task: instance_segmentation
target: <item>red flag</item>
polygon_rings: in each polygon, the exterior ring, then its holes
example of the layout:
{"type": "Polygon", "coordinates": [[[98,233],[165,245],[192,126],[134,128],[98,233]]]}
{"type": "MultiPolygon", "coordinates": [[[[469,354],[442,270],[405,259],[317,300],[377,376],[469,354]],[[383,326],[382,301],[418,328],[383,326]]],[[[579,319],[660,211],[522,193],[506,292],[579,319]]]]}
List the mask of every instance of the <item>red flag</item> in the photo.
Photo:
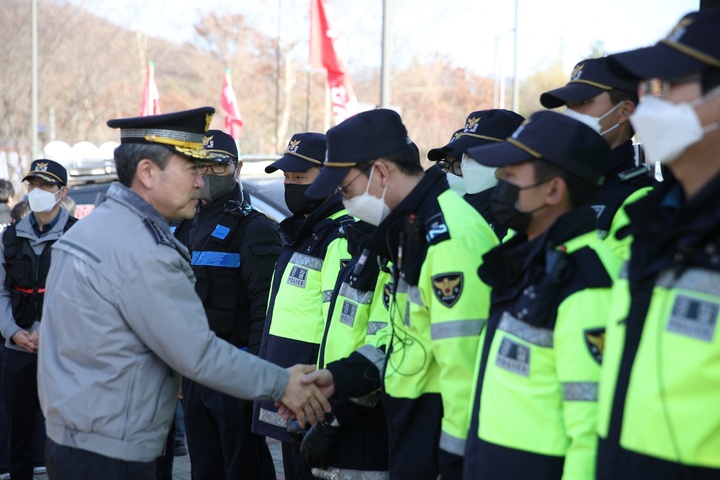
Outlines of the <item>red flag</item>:
{"type": "Polygon", "coordinates": [[[349,74],[337,53],[335,46],[335,36],[330,27],[326,11],[326,0],[312,0],[311,5],[310,59],[310,66],[317,68],[325,68],[327,72],[327,77],[336,124],[357,113],[357,101],[349,74]]]}
{"type": "Polygon", "coordinates": [[[221,105],[225,115],[225,131],[229,134],[236,140],[238,140],[242,132],[244,125],[239,109],[236,97],[232,87],[231,76],[230,69],[226,69],[221,98],[221,105]]]}
{"type": "Polygon", "coordinates": [[[144,116],[162,114],[159,99],[159,93],[154,80],[154,62],[148,62],[147,72],[143,95],[140,110],[140,116],[144,116]]]}

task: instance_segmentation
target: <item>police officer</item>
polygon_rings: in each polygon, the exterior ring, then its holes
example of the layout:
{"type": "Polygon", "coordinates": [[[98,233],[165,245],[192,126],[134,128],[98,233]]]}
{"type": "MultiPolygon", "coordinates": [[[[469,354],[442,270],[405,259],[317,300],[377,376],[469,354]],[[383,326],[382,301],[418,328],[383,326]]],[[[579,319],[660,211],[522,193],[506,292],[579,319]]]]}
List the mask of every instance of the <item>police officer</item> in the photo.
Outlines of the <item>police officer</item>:
{"type": "Polygon", "coordinates": [[[481,261],[481,255],[497,244],[497,237],[476,210],[450,190],[445,175],[435,167],[423,173],[418,155],[398,114],[391,110],[378,109],[353,116],[328,131],[328,155],[323,171],[308,191],[309,196],[323,196],[339,186],[349,213],[368,223],[378,226],[373,235],[372,253],[384,263],[392,262],[395,288],[390,305],[389,319],[393,333],[386,355],[381,349],[364,347],[308,377],[322,383],[335,381],[336,397],[354,397],[368,393],[383,384],[382,402],[388,420],[389,438],[389,469],[391,478],[435,479],[440,472],[444,478],[459,478],[469,415],[468,403],[479,338],[489,307],[489,288],[481,283],[475,272],[481,261]]]}
{"type": "Polygon", "coordinates": [[[431,149],[427,155],[428,159],[439,162],[447,173],[462,177],[465,192],[464,197],[483,217],[495,232],[500,241],[505,238],[507,231],[504,227],[497,224],[490,210],[489,199],[497,182],[494,168],[485,167],[477,162],[465,160],[469,148],[501,142],[515,131],[525,118],[511,111],[502,109],[493,109],[472,112],[467,117],[464,128],[458,132],[448,144],[438,149],[431,149]]]}
{"type": "Polygon", "coordinates": [[[630,261],[626,264],[611,303],[602,376],[599,422],[600,445],[596,478],[603,480],[622,480],[641,477],[659,479],[720,479],[720,412],[718,408],[720,341],[719,327],[720,297],[720,156],[720,8],[710,8],[685,15],[669,35],[653,46],[608,57],[642,83],[643,96],[630,121],[643,140],[648,160],[666,165],[670,173],[654,192],[627,208],[633,240],[630,261]]]}
{"type": "MultiPolygon", "coordinates": [[[[195,289],[203,303],[210,328],[218,337],[256,356],[259,350],[273,270],[282,246],[279,234],[271,222],[262,214],[254,210],[246,200],[237,181],[242,167],[234,138],[220,130],[208,130],[204,140],[204,148],[211,158],[202,162],[200,169],[204,185],[194,219],[180,222],[174,234],[189,250],[196,280],[195,289]]],[[[240,400],[188,379],[184,379],[182,385],[186,432],[189,449],[192,475],[196,480],[209,479],[274,478],[274,466],[264,437],[251,433],[252,401],[240,400]]]]}
{"type": "Polygon", "coordinates": [[[275,399],[291,408],[302,424],[306,416],[313,422],[331,407],[316,386],[300,385],[300,377],[313,366],[298,366],[286,370],[247,353],[221,339],[209,329],[204,307],[193,287],[195,278],[186,248],[171,235],[169,222],[193,217],[203,184],[198,162],[208,158],[202,142],[215,110],[207,107],[177,113],[108,121],[109,127],[120,128],[121,145],[114,151],[119,180],[109,188],[107,200],[54,245],[42,324],[38,376],[40,399],[46,418],[48,437],[46,460],[50,478],[61,479],[129,478],[146,480],[155,479],[155,460],[163,450],[176,405],[181,375],[238,398],[275,399]]]}
{"type": "Polygon", "coordinates": [[[36,420],[39,409],[36,375],[39,332],[47,277],[51,259],[51,246],[77,221],[60,206],[60,201],[67,193],[67,172],[63,166],[51,160],[40,159],[32,162],[29,173],[24,177],[28,191],[28,200],[32,212],[17,223],[12,224],[5,229],[2,235],[2,255],[4,268],[0,270],[0,281],[4,287],[0,291],[0,323],[2,334],[6,341],[3,380],[10,436],[10,474],[13,479],[32,479],[35,450],[44,448],[44,433],[38,446],[35,441],[36,420]]]}
{"type": "MultiPolygon", "coordinates": [[[[343,226],[354,223],[354,219],[347,214],[338,195],[331,191],[320,200],[313,200],[303,195],[313,181],[319,175],[326,149],[326,135],[308,132],[293,135],[282,157],[265,169],[268,174],[282,169],[285,180],[285,201],[293,215],[280,223],[287,242],[276,264],[260,352],[261,357],[281,366],[316,362],[329,309],[330,297],[342,264],[350,260],[343,226]]],[[[288,433],[285,419],[278,414],[273,402],[256,402],[253,420],[253,431],[282,441],[283,462],[286,478],[313,478],[299,451],[299,443],[288,433]]]]}
{"type": "Polygon", "coordinates": [[[609,68],[607,58],[581,60],[574,68],[566,86],[543,93],[540,97],[541,104],[547,108],[567,107],[565,114],[588,125],[602,135],[608,142],[612,150],[610,159],[604,172],[605,180],[599,191],[597,201],[593,206],[598,216],[598,228],[602,238],[606,238],[612,249],[623,259],[628,259],[631,239],[627,234],[628,219],[623,207],[646,195],[654,183],[645,164],[636,165],[635,152],[632,141],[634,131],[629,119],[637,104],[637,81],[619,76],[609,68]]]}
{"type": "Polygon", "coordinates": [[[470,149],[470,156],[488,166],[504,168],[490,203],[497,219],[519,234],[485,255],[478,274],[492,289],[492,302],[487,330],[484,337],[464,467],[464,478],[561,479],[589,479],[593,477],[596,446],[595,428],[602,341],[612,284],[621,262],[598,236],[595,212],[592,208],[610,153],[609,145],[596,131],[579,121],[549,110],[534,113],[505,143],[470,149]]]}
{"type": "Polygon", "coordinates": [[[15,189],[10,181],[5,179],[0,179],[0,229],[3,229],[11,223],[11,215],[10,215],[14,202],[15,189]]]}

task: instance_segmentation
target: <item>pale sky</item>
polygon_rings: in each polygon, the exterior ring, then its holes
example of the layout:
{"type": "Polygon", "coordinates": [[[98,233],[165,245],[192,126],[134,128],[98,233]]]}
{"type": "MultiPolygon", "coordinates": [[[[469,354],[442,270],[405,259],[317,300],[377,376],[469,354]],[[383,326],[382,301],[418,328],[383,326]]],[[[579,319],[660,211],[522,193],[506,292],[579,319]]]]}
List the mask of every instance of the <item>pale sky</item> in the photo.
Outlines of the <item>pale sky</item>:
{"type": "MultiPolygon", "coordinates": [[[[575,63],[588,55],[594,42],[603,41],[603,49],[612,53],[653,44],[668,32],[682,15],[698,8],[699,0],[607,0],[600,2],[581,0],[518,0],[518,70],[521,78],[561,58],[568,74],[575,63]]],[[[450,56],[457,65],[491,77],[496,72],[496,52],[502,60],[502,69],[507,77],[513,74],[513,27],[516,0],[386,0],[390,6],[392,51],[398,62],[436,53],[450,56]]],[[[70,0],[118,24],[153,35],[183,42],[193,42],[193,25],[204,12],[244,14],[273,38],[280,31],[281,42],[286,45],[295,44],[294,54],[300,64],[307,61],[309,0],[138,0],[70,0]]],[[[382,0],[329,0],[332,24],[342,40],[345,59],[351,70],[358,65],[380,67],[382,0]]]]}

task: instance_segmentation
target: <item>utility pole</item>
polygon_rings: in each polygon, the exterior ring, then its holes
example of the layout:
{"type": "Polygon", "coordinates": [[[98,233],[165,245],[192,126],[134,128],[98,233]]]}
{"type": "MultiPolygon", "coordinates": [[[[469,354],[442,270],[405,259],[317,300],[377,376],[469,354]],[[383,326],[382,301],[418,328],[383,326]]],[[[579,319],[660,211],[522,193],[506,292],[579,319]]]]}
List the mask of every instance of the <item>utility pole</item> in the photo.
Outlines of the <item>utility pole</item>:
{"type": "Polygon", "coordinates": [[[513,81],[512,85],[513,89],[512,102],[512,110],[517,113],[519,108],[519,89],[518,66],[518,6],[519,0],[515,0],[514,25],[514,36],[513,81]]]}
{"type": "Polygon", "coordinates": [[[390,0],[382,0],[383,20],[382,25],[381,78],[381,93],[380,106],[384,108],[389,108],[391,97],[390,85],[389,54],[390,50],[389,39],[389,6],[390,0]]]}
{"type": "Polygon", "coordinates": [[[31,151],[32,161],[40,156],[38,141],[38,73],[37,58],[37,0],[32,0],[32,10],[31,19],[32,27],[31,68],[32,72],[31,87],[31,151]]]}

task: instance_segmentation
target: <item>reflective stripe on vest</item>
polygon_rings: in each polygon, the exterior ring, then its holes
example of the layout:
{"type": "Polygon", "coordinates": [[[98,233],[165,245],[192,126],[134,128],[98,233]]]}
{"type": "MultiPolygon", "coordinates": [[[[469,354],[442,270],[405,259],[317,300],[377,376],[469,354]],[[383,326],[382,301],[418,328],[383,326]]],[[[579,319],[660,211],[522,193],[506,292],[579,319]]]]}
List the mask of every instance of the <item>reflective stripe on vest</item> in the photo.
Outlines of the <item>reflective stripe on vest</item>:
{"type": "Polygon", "coordinates": [[[440,436],[439,447],[444,450],[451,453],[456,455],[463,456],[465,451],[465,439],[458,438],[444,431],[442,431],[440,436]]]}
{"type": "Polygon", "coordinates": [[[567,382],[562,384],[563,392],[563,401],[598,401],[598,382],[567,382]]]}
{"type": "Polygon", "coordinates": [[[313,270],[320,271],[322,268],[324,262],[323,259],[318,258],[303,254],[295,252],[290,259],[289,263],[307,267],[313,270]]]}
{"type": "Polygon", "coordinates": [[[259,417],[259,421],[273,425],[277,427],[286,428],[287,423],[285,419],[277,413],[261,408],[260,407],[259,417]]]}
{"type": "Polygon", "coordinates": [[[487,320],[483,319],[475,319],[471,320],[462,320],[431,324],[431,339],[436,340],[450,338],[481,335],[480,334],[487,320]]]}
{"type": "Polygon", "coordinates": [[[550,329],[535,327],[528,324],[514,317],[509,312],[504,312],[499,323],[498,329],[509,333],[532,344],[542,347],[553,348],[553,331],[550,329]]]}
{"type": "Polygon", "coordinates": [[[225,252],[207,251],[192,252],[192,257],[191,266],[209,266],[216,267],[239,268],[240,264],[240,254],[238,253],[225,252]]]}
{"type": "Polygon", "coordinates": [[[364,471],[360,470],[340,469],[331,467],[326,470],[316,468],[312,468],[312,474],[317,478],[331,480],[387,480],[391,478],[389,472],[377,471],[364,471]]]}

